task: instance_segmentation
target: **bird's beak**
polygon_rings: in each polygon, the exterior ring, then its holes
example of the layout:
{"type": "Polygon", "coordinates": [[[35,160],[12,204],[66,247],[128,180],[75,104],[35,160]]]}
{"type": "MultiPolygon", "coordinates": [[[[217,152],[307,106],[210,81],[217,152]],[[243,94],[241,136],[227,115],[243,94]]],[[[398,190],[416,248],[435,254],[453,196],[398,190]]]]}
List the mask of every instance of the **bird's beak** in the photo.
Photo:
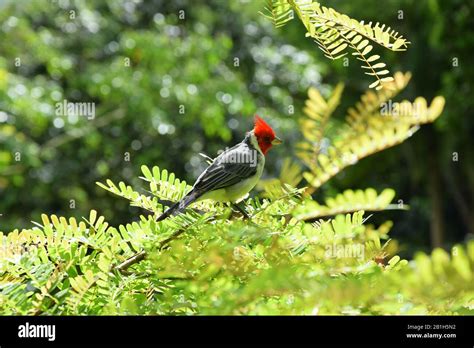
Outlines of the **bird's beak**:
{"type": "Polygon", "coordinates": [[[282,144],[282,140],[279,138],[277,137],[276,136],[272,142],[272,145],[277,145],[282,144]]]}

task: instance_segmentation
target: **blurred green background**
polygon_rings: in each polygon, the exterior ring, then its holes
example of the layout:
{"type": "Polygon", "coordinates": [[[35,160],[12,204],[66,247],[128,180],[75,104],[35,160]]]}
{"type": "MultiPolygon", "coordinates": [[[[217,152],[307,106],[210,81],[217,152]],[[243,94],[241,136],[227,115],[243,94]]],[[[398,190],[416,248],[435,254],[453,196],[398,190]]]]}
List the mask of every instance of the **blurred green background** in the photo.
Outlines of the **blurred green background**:
{"type": "MultiPolygon", "coordinates": [[[[0,2],[0,231],[30,226],[42,213],[81,217],[94,207],[113,224],[130,222],[141,212],[97,187],[94,183],[109,178],[116,182],[122,180],[137,187],[145,187],[138,178],[141,164],[166,168],[192,183],[206,165],[199,152],[214,156],[218,150],[240,141],[246,131],[252,127],[252,116],[257,113],[268,121],[285,141],[285,145],[270,152],[267,161],[265,177],[276,177],[285,157],[295,158],[294,145],[300,138],[298,123],[309,86],[319,87],[326,96],[340,80],[346,84],[342,104],[335,113],[334,127],[344,118],[346,108],[354,104],[370,83],[354,59],[345,67],[342,60],[330,62],[305,34],[303,25],[295,19],[279,30],[257,13],[265,6],[265,1],[160,1],[114,1],[15,0],[0,2]],[[56,104],[65,101],[94,103],[95,118],[56,115],[56,104]]],[[[346,188],[393,187],[397,192],[397,200],[409,205],[411,210],[378,213],[382,222],[388,217],[395,222],[391,235],[401,241],[402,254],[435,246],[447,246],[474,236],[474,170],[472,145],[474,97],[471,83],[474,79],[474,68],[471,62],[474,45],[473,1],[409,0],[391,1],[363,0],[353,1],[333,0],[320,2],[356,19],[385,23],[406,37],[412,43],[405,53],[377,51],[394,71],[412,71],[413,78],[401,97],[411,100],[421,95],[429,101],[438,94],[446,97],[445,111],[434,125],[425,126],[406,142],[363,160],[338,175],[316,193],[317,200],[346,188]]],[[[377,213],[370,222],[378,222],[377,213]]]]}

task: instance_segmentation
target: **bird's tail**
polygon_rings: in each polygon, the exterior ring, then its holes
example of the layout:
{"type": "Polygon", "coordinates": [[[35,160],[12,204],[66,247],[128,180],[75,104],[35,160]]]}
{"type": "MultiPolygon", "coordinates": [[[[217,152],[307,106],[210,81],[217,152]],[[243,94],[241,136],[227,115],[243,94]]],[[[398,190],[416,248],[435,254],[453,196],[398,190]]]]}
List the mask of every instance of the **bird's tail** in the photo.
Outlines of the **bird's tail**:
{"type": "Polygon", "coordinates": [[[167,218],[172,215],[176,215],[183,211],[184,209],[198,198],[199,198],[200,194],[193,190],[191,190],[183,199],[174,204],[169,208],[161,215],[158,217],[156,221],[161,221],[167,218]]]}

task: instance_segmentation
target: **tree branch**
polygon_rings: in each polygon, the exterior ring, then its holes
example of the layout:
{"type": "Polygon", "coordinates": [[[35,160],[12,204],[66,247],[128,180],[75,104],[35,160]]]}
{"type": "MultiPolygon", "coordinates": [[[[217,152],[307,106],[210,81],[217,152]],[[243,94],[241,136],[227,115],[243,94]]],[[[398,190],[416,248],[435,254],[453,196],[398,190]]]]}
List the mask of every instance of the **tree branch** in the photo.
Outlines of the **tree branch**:
{"type": "MultiPolygon", "coordinates": [[[[126,270],[131,266],[140,262],[146,258],[147,254],[145,250],[142,250],[115,267],[113,267],[114,270],[118,270],[119,271],[123,274],[129,274],[131,273],[126,270]]],[[[161,242],[158,248],[160,250],[161,250],[170,242],[178,237],[186,231],[185,229],[180,229],[172,234],[171,236],[161,242]]]]}

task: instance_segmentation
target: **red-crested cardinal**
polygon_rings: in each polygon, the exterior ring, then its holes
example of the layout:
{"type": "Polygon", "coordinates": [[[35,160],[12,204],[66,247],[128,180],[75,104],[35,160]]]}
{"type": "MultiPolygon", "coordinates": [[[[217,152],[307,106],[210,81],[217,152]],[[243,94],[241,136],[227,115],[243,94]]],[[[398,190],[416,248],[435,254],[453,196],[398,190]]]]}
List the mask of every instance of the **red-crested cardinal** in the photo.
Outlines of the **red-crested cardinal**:
{"type": "Polygon", "coordinates": [[[275,134],[272,128],[262,119],[256,115],[254,121],[254,127],[252,131],[248,132],[242,142],[225,151],[215,158],[210,166],[199,176],[190,192],[180,201],[174,204],[160,216],[157,218],[157,222],[163,220],[171,215],[175,215],[184,210],[187,206],[196,201],[207,199],[211,199],[218,202],[225,202],[236,203],[246,197],[249,191],[253,189],[262,175],[265,162],[265,156],[270,148],[274,145],[283,143],[275,134]]]}

